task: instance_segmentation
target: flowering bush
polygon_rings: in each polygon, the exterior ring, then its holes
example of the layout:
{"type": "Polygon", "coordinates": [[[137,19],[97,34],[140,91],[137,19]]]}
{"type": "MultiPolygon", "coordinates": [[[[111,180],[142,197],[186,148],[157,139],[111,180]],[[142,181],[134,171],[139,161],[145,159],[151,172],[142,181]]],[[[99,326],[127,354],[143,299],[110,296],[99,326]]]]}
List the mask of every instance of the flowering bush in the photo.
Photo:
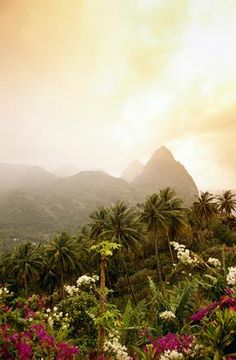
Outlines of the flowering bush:
{"type": "Polygon", "coordinates": [[[24,331],[18,331],[9,325],[5,324],[0,326],[0,358],[2,359],[11,360],[9,359],[29,360],[37,358],[42,358],[62,360],[66,359],[73,360],[79,352],[77,348],[69,344],[65,343],[57,343],[54,337],[50,335],[47,331],[45,326],[41,324],[33,324],[25,327],[24,331]]]}
{"type": "Polygon", "coordinates": [[[192,359],[196,352],[195,347],[196,343],[194,337],[187,335],[180,336],[173,333],[169,333],[164,336],[154,339],[156,340],[150,339],[150,344],[146,346],[145,352],[142,353],[140,358],[147,360],[165,360],[174,359],[178,360],[185,359],[192,359]]]}
{"type": "Polygon", "coordinates": [[[229,269],[228,267],[228,272],[226,280],[228,285],[232,286],[233,288],[236,284],[236,267],[230,267],[229,269]]]}
{"type": "Polygon", "coordinates": [[[127,360],[131,359],[128,354],[127,349],[127,348],[120,343],[119,335],[117,332],[113,332],[115,333],[110,334],[109,339],[105,341],[104,347],[105,353],[106,353],[110,356],[112,356],[112,359],[117,360],[127,360]]]}
{"type": "MultiPolygon", "coordinates": [[[[50,329],[47,325],[40,323],[41,314],[38,307],[43,303],[36,297],[32,297],[27,300],[18,298],[12,302],[11,306],[6,305],[1,298],[0,305],[0,358],[8,360],[18,359],[20,360],[43,359],[54,359],[61,360],[66,359],[71,360],[75,359],[79,351],[76,347],[64,342],[57,341],[50,329]]],[[[8,294],[8,291],[3,291],[7,294],[8,294]]]]}
{"type": "Polygon", "coordinates": [[[161,317],[159,318],[165,321],[170,321],[176,318],[175,314],[171,311],[167,311],[167,310],[165,311],[160,313],[159,317],[161,317]]]}
{"type": "Polygon", "coordinates": [[[221,263],[218,259],[210,257],[208,260],[208,263],[213,266],[217,268],[217,267],[221,267],[221,263]]]}
{"type": "Polygon", "coordinates": [[[189,249],[187,249],[185,245],[181,244],[178,243],[173,241],[171,244],[177,252],[177,256],[178,260],[184,264],[185,264],[193,266],[198,264],[199,263],[198,258],[194,255],[196,254],[191,253],[189,249]]]}
{"type": "Polygon", "coordinates": [[[88,289],[88,290],[92,290],[99,278],[97,275],[91,276],[83,275],[77,279],[76,285],[65,285],[65,289],[66,293],[70,296],[72,296],[79,293],[81,291],[88,289]]]}

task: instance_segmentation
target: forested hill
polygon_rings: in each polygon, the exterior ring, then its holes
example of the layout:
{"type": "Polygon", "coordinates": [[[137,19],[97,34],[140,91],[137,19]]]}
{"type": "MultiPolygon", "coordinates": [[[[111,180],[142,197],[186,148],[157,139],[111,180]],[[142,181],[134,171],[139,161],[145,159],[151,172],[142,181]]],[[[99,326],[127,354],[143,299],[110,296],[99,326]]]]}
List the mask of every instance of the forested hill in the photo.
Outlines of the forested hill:
{"type": "Polygon", "coordinates": [[[171,153],[168,153],[169,159],[163,157],[163,148],[161,148],[147,164],[139,176],[131,184],[120,178],[114,177],[100,171],[88,171],[64,178],[59,178],[38,167],[11,165],[5,167],[6,171],[0,166],[1,185],[0,190],[0,238],[4,246],[10,247],[15,243],[13,239],[39,241],[44,242],[50,239],[56,233],[65,230],[75,233],[81,226],[87,222],[91,213],[100,206],[107,206],[121,200],[134,204],[144,201],[147,195],[169,185],[176,190],[176,194],[184,200],[186,205],[190,205],[194,200],[198,192],[197,188],[192,179],[183,166],[175,161],[171,153]]]}

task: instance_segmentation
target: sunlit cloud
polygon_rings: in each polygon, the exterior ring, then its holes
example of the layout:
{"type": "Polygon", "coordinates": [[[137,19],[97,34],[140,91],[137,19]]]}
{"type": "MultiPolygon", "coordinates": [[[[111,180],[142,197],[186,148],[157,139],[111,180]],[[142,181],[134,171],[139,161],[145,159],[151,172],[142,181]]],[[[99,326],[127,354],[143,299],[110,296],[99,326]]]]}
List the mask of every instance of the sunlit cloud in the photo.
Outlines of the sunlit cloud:
{"type": "Polygon", "coordinates": [[[179,0],[173,4],[172,0],[143,0],[101,1],[53,0],[49,2],[21,0],[0,1],[0,129],[2,137],[0,161],[35,163],[50,166],[73,161],[80,169],[100,168],[118,175],[131,159],[138,158],[145,162],[157,147],[163,144],[169,145],[175,155],[189,170],[200,187],[232,187],[235,175],[236,147],[234,140],[236,105],[236,29],[235,22],[236,4],[234,0],[223,1],[219,0],[179,0]]]}

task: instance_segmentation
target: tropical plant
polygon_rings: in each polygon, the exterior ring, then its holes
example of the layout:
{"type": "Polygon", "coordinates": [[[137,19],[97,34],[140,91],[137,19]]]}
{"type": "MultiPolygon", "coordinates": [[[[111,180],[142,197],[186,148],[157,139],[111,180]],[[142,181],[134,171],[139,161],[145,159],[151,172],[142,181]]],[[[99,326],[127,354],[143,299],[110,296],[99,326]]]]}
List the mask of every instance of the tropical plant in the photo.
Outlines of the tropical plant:
{"type": "Polygon", "coordinates": [[[193,210],[196,214],[200,220],[203,228],[206,227],[208,231],[208,232],[210,236],[209,224],[210,220],[218,214],[218,209],[217,204],[214,197],[211,193],[207,192],[202,192],[200,196],[197,196],[197,201],[194,202],[193,206],[193,210]]]}
{"type": "Polygon", "coordinates": [[[233,194],[231,190],[226,190],[228,191],[224,191],[223,194],[217,197],[218,201],[218,204],[220,213],[225,214],[228,216],[229,216],[234,212],[236,211],[236,201],[235,194],[233,194]]]}
{"type": "Polygon", "coordinates": [[[105,272],[106,262],[108,258],[112,256],[114,251],[120,248],[121,246],[120,244],[114,243],[107,241],[103,241],[98,244],[91,247],[91,250],[95,251],[96,253],[100,255],[100,284],[99,299],[99,303],[98,336],[98,354],[100,357],[103,356],[104,352],[105,332],[104,322],[106,314],[105,310],[106,302],[106,293],[105,272]]]}
{"type": "Polygon", "coordinates": [[[50,266],[54,267],[59,277],[60,286],[59,289],[60,294],[60,298],[63,298],[64,294],[64,287],[65,275],[75,271],[78,265],[78,250],[75,241],[65,232],[63,232],[54,239],[46,246],[46,250],[50,266]]]}
{"type": "Polygon", "coordinates": [[[169,188],[165,188],[167,189],[163,189],[158,193],[153,194],[148,197],[143,205],[141,205],[142,210],[141,215],[141,221],[146,225],[146,229],[148,234],[149,240],[155,244],[155,248],[156,262],[157,272],[160,282],[162,282],[162,276],[159,255],[159,242],[160,236],[164,233],[167,238],[167,241],[172,261],[174,264],[174,259],[171,248],[170,243],[170,232],[179,228],[185,224],[186,218],[184,210],[182,206],[182,201],[175,197],[175,192],[169,188]]]}
{"type": "Polygon", "coordinates": [[[29,282],[32,280],[36,281],[39,277],[40,272],[43,266],[42,260],[38,247],[37,247],[31,243],[27,242],[20,245],[15,249],[12,260],[12,266],[11,271],[16,277],[17,281],[19,285],[23,285],[26,298],[28,295],[28,290],[29,282]]]}

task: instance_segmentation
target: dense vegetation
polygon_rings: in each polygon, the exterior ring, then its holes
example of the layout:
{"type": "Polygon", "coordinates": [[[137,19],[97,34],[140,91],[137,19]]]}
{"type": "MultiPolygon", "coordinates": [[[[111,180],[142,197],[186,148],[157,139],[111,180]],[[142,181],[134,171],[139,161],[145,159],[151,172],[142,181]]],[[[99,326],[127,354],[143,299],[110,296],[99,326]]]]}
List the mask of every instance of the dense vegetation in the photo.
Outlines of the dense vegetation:
{"type": "Polygon", "coordinates": [[[221,196],[215,197],[207,192],[201,194],[190,208],[184,207],[182,202],[169,187],[147,197],[145,201],[134,207],[120,201],[109,207],[100,208],[91,214],[89,223],[75,236],[64,231],[45,244],[26,242],[17,243],[12,252],[2,252],[0,262],[0,346],[0,358],[5,359],[147,359],[192,359],[199,360],[236,359],[236,271],[235,262],[236,240],[236,200],[231,191],[225,191],[221,196]]]}

